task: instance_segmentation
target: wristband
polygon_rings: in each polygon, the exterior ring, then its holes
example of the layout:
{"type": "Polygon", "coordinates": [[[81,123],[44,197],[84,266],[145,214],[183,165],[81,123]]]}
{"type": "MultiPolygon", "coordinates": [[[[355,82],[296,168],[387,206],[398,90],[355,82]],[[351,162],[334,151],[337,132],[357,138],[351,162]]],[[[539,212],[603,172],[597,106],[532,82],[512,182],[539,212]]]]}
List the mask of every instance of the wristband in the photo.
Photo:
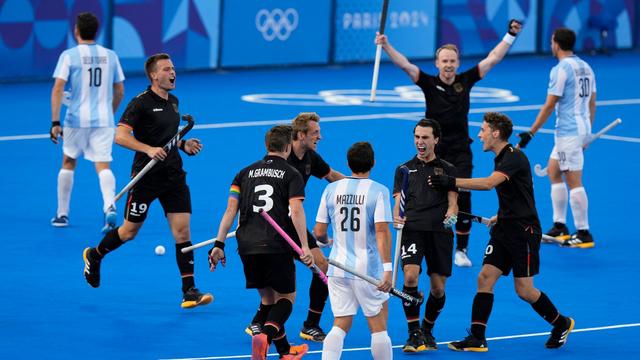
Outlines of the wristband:
{"type": "Polygon", "coordinates": [[[510,45],[512,45],[516,37],[508,33],[506,33],[503,38],[502,40],[509,44],[510,45]]]}
{"type": "Polygon", "coordinates": [[[225,245],[225,243],[221,241],[216,240],[214,243],[214,248],[218,248],[224,251],[225,245]]]}
{"type": "Polygon", "coordinates": [[[392,270],[392,263],[390,262],[386,262],[388,263],[383,263],[383,271],[386,272],[391,272],[392,270]]]}
{"type": "Polygon", "coordinates": [[[52,121],[51,124],[52,124],[51,126],[52,128],[56,126],[61,126],[61,125],[60,121],[52,121]]]}

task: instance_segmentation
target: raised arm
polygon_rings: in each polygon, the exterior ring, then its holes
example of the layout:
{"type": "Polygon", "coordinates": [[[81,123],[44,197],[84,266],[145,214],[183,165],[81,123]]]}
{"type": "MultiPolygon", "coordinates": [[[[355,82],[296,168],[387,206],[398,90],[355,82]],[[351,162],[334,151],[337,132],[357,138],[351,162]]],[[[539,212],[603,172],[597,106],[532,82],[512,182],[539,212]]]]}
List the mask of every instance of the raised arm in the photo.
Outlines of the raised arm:
{"type": "Polygon", "coordinates": [[[418,81],[420,70],[417,66],[411,63],[404,55],[399,52],[390,44],[386,35],[381,35],[377,32],[375,40],[376,45],[381,45],[383,49],[389,57],[394,64],[399,67],[408,74],[408,75],[414,83],[418,81]]]}
{"type": "Polygon", "coordinates": [[[479,74],[482,79],[495,65],[497,65],[502,60],[510,48],[517,35],[522,31],[522,25],[519,21],[511,19],[509,23],[507,33],[503,38],[491,51],[486,58],[481,61],[478,66],[479,68],[479,74]]]}

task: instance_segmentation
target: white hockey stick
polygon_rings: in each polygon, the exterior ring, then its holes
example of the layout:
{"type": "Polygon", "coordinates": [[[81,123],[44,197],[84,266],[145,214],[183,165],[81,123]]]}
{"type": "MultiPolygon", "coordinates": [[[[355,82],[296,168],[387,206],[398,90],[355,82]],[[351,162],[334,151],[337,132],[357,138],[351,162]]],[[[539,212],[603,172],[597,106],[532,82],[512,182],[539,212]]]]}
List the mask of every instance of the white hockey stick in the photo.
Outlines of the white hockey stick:
{"type": "MultiPolygon", "coordinates": [[[[188,247],[182,248],[180,252],[185,253],[195,250],[194,249],[200,248],[213,243],[217,240],[217,238],[213,238],[205,241],[200,242],[188,247]]],[[[235,237],[236,233],[236,231],[234,231],[227,234],[226,239],[228,239],[232,237],[235,237]]]]}

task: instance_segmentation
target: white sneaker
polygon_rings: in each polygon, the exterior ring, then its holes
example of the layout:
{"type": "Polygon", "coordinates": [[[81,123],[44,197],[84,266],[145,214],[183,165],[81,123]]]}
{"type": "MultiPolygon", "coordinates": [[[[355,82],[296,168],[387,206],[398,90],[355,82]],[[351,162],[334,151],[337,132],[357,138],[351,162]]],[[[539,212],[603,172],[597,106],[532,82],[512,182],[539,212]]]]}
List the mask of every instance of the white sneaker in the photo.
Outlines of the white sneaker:
{"type": "Polygon", "coordinates": [[[456,250],[454,260],[455,265],[459,267],[471,267],[472,263],[467,255],[465,250],[456,250]]]}

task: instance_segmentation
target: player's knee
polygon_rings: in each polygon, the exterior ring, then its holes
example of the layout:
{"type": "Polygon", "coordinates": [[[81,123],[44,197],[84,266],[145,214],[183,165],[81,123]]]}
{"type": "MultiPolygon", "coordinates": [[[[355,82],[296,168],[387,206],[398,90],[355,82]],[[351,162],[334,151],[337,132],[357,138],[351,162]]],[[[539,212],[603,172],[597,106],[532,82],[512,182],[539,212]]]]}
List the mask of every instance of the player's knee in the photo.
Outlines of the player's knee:
{"type": "Polygon", "coordinates": [[[485,272],[481,271],[478,275],[477,281],[478,289],[481,290],[487,291],[488,290],[492,290],[493,285],[491,276],[485,272]]]}
{"type": "Polygon", "coordinates": [[[130,241],[134,239],[138,232],[138,229],[125,226],[121,226],[118,230],[118,234],[122,242],[130,241]]]}
{"type": "Polygon", "coordinates": [[[437,298],[441,298],[445,295],[445,291],[444,287],[439,287],[431,287],[430,291],[433,296],[437,298]]]}
{"type": "Polygon", "coordinates": [[[539,296],[538,292],[533,288],[534,287],[521,285],[516,284],[515,287],[516,294],[517,294],[519,298],[529,303],[532,303],[536,301],[539,296]]]}
{"type": "Polygon", "coordinates": [[[404,285],[406,286],[413,287],[417,286],[418,282],[418,280],[419,272],[413,269],[407,268],[405,268],[404,273],[404,285]]]}

